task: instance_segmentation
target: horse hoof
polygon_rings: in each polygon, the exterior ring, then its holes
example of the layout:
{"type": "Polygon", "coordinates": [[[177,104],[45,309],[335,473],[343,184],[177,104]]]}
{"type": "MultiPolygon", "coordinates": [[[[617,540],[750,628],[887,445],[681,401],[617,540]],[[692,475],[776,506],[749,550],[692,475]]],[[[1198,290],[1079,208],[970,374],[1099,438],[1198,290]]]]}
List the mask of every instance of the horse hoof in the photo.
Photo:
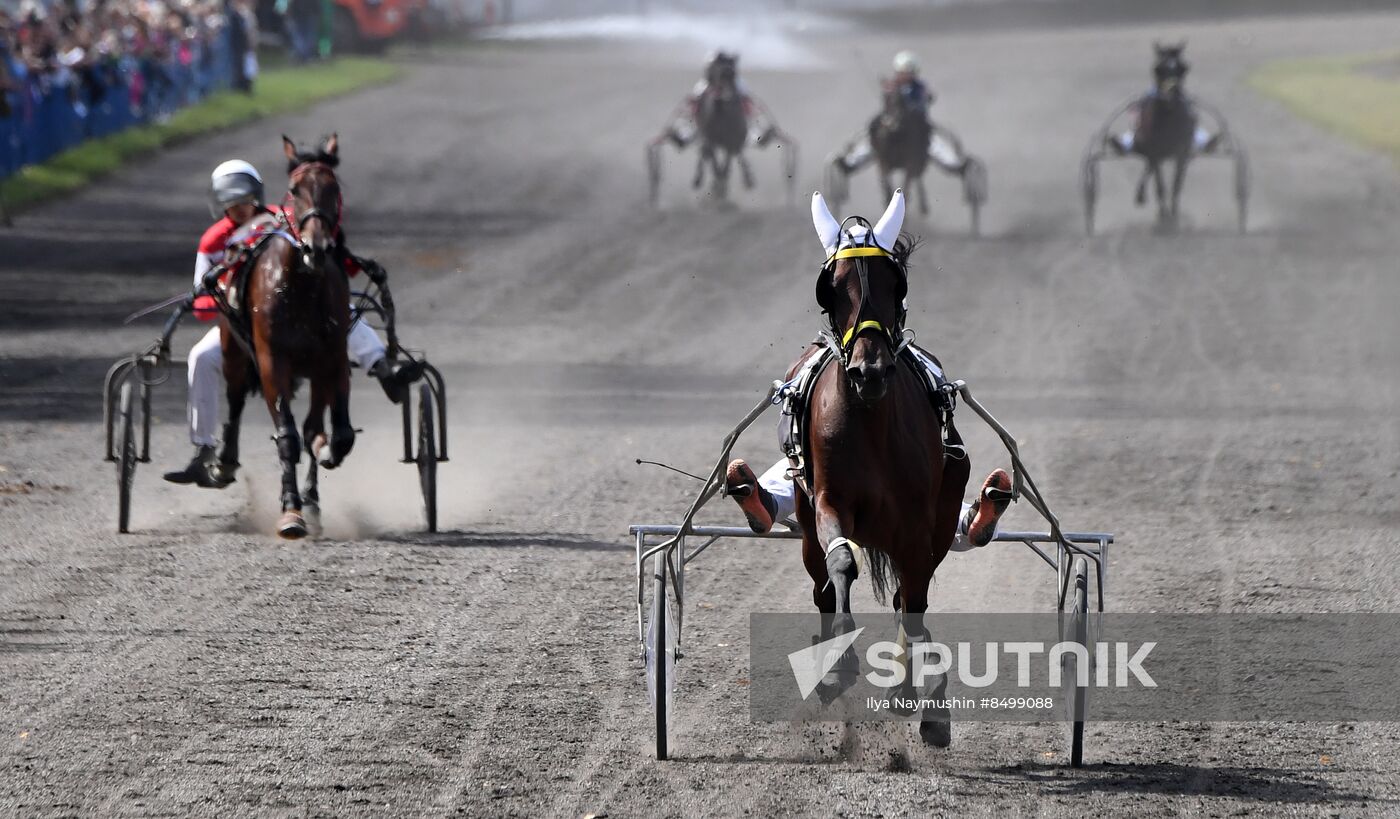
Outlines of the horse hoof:
{"type": "Polygon", "coordinates": [[[289,510],[284,512],[278,524],[277,531],[278,536],[284,539],[293,540],[305,537],[308,533],[306,521],[298,510],[289,510]]]}
{"type": "Polygon", "coordinates": [[[951,723],[945,719],[936,721],[921,721],[919,728],[920,737],[927,746],[938,748],[948,748],[951,743],[951,723]]]}

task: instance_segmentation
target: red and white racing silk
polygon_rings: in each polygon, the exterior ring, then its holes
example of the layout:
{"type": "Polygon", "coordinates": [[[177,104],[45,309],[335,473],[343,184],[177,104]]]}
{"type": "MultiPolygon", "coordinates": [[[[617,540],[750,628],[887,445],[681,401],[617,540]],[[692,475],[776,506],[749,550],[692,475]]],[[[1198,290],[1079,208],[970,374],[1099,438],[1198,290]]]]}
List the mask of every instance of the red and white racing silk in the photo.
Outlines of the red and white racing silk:
{"type": "MultiPolygon", "coordinates": [[[[250,245],[266,232],[277,229],[276,224],[270,222],[245,231],[246,225],[238,225],[225,215],[208,228],[201,237],[196,256],[194,274],[194,283],[197,288],[211,269],[229,259],[231,252],[250,245]]],[[[194,300],[194,316],[201,321],[214,321],[218,315],[214,298],[209,295],[200,295],[194,300]]],[[[346,254],[345,271],[350,276],[356,276],[361,270],[352,257],[346,254]]],[[[282,216],[285,210],[281,205],[268,206],[265,212],[274,216],[282,216]]],[[[220,285],[226,285],[232,269],[223,272],[220,278],[220,285]]]]}
{"type": "MultiPolygon", "coordinates": [[[[227,215],[217,221],[206,230],[200,239],[196,256],[194,276],[194,283],[196,287],[202,283],[209,270],[225,261],[231,246],[240,246],[260,234],[256,231],[248,232],[235,242],[234,238],[242,226],[233,222],[227,215]]],[[[275,216],[282,215],[282,207],[272,206],[265,211],[275,216]]]]}

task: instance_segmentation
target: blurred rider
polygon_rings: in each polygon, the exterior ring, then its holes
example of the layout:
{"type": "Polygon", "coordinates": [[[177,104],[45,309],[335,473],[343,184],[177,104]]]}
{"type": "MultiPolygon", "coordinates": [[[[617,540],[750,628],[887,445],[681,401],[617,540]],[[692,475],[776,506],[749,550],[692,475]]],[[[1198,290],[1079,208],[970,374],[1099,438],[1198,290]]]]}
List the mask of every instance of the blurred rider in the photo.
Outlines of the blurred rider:
{"type": "MultiPolygon", "coordinates": [[[[906,114],[915,116],[925,122],[929,122],[929,110],[937,97],[920,76],[920,64],[917,55],[906,49],[895,55],[892,62],[893,76],[882,82],[883,90],[897,93],[906,114]]],[[[967,159],[945,140],[938,139],[936,130],[930,133],[929,158],[946,172],[961,176],[967,165],[967,159]]],[[[841,170],[849,174],[869,164],[874,158],[867,128],[866,134],[843,154],[835,159],[834,164],[841,170]]]]}
{"type": "MultiPolygon", "coordinates": [[[[262,177],[250,163],[234,159],[220,164],[211,175],[210,208],[217,221],[203,233],[195,259],[193,312],[200,321],[215,321],[219,315],[213,289],[224,287],[242,255],[239,251],[243,242],[255,235],[257,230],[274,228],[283,208],[265,206],[262,177]]],[[[219,389],[223,363],[220,328],[215,326],[192,348],[188,360],[188,422],[195,455],[185,468],[164,474],[165,481],[211,488],[223,488],[234,481],[233,474],[221,474],[215,453],[215,433],[219,415],[219,389]]],[[[356,320],[348,332],[347,345],[350,358],[379,380],[391,398],[401,395],[415,375],[410,366],[396,369],[386,356],[386,347],[367,322],[356,320]]],[[[352,276],[363,270],[381,288],[387,287],[387,274],[375,261],[354,256],[345,247],[343,234],[338,234],[333,254],[342,269],[352,276]]]]}
{"type": "MultiPolygon", "coordinates": [[[[1190,69],[1190,65],[1182,55],[1185,45],[1184,41],[1180,46],[1165,46],[1154,44],[1157,59],[1153,67],[1153,87],[1129,108],[1131,126],[1128,130],[1106,136],[1107,145],[1120,155],[1126,155],[1133,152],[1137,146],[1138,131],[1142,124],[1143,111],[1157,100],[1176,98],[1190,104],[1184,93],[1184,80],[1190,69]]],[[[1210,131],[1198,122],[1192,135],[1192,150],[1202,153],[1213,153],[1219,146],[1221,133],[1210,131]]]]}
{"type": "Polygon", "coordinates": [[[745,81],[738,74],[738,54],[718,50],[712,53],[703,71],[702,79],[697,82],[685,99],[684,109],[664,132],[665,137],[669,139],[679,148],[684,148],[693,141],[698,132],[696,124],[701,101],[712,88],[722,89],[727,85],[731,85],[739,97],[745,118],[753,117],[756,111],[754,100],[745,81]]]}

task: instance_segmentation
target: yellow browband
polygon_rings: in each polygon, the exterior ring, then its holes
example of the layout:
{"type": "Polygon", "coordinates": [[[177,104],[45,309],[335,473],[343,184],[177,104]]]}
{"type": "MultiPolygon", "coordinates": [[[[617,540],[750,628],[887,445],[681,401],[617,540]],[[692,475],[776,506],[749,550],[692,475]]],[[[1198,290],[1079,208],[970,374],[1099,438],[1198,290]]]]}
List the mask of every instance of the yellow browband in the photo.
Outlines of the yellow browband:
{"type": "MultiPolygon", "coordinates": [[[[839,250],[827,259],[827,265],[834,261],[847,258],[872,257],[878,256],[892,257],[889,252],[877,246],[866,246],[862,247],[852,247],[839,250]]],[[[843,347],[847,347],[855,336],[867,329],[874,329],[882,333],[886,332],[880,321],[868,320],[859,323],[847,331],[844,335],[841,343],[843,347]]]]}
{"type": "Polygon", "coordinates": [[[857,334],[867,329],[874,329],[884,334],[885,329],[880,322],[872,320],[867,320],[859,323],[847,331],[842,338],[842,346],[846,347],[857,334]]]}
{"type": "Polygon", "coordinates": [[[878,256],[891,257],[890,253],[879,247],[875,246],[869,246],[865,247],[853,247],[839,250],[827,259],[828,264],[833,261],[846,258],[867,257],[878,256]]]}

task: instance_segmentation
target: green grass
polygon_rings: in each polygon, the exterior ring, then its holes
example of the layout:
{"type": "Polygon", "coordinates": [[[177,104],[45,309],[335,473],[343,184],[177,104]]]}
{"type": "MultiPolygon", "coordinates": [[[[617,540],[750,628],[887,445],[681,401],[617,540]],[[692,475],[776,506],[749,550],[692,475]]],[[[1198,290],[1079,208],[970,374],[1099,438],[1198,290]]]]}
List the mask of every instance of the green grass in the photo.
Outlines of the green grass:
{"type": "Polygon", "coordinates": [[[1295,113],[1367,146],[1387,152],[1400,162],[1400,71],[1395,79],[1383,76],[1381,71],[1368,72],[1368,67],[1397,61],[1399,54],[1366,54],[1281,61],[1267,64],[1250,76],[1249,83],[1253,88],[1280,101],[1295,113]]]}
{"type": "Polygon", "coordinates": [[[313,102],[346,93],[368,85],[386,82],[399,76],[401,68],[381,59],[340,58],[329,62],[267,70],[259,75],[252,95],[224,91],[177,112],[165,123],[140,126],[81,144],[38,165],[26,167],[12,177],[0,181],[5,207],[12,208],[37,203],[78,189],[121,166],[124,162],[168,145],[264,117],[301,108],[313,102]]]}

